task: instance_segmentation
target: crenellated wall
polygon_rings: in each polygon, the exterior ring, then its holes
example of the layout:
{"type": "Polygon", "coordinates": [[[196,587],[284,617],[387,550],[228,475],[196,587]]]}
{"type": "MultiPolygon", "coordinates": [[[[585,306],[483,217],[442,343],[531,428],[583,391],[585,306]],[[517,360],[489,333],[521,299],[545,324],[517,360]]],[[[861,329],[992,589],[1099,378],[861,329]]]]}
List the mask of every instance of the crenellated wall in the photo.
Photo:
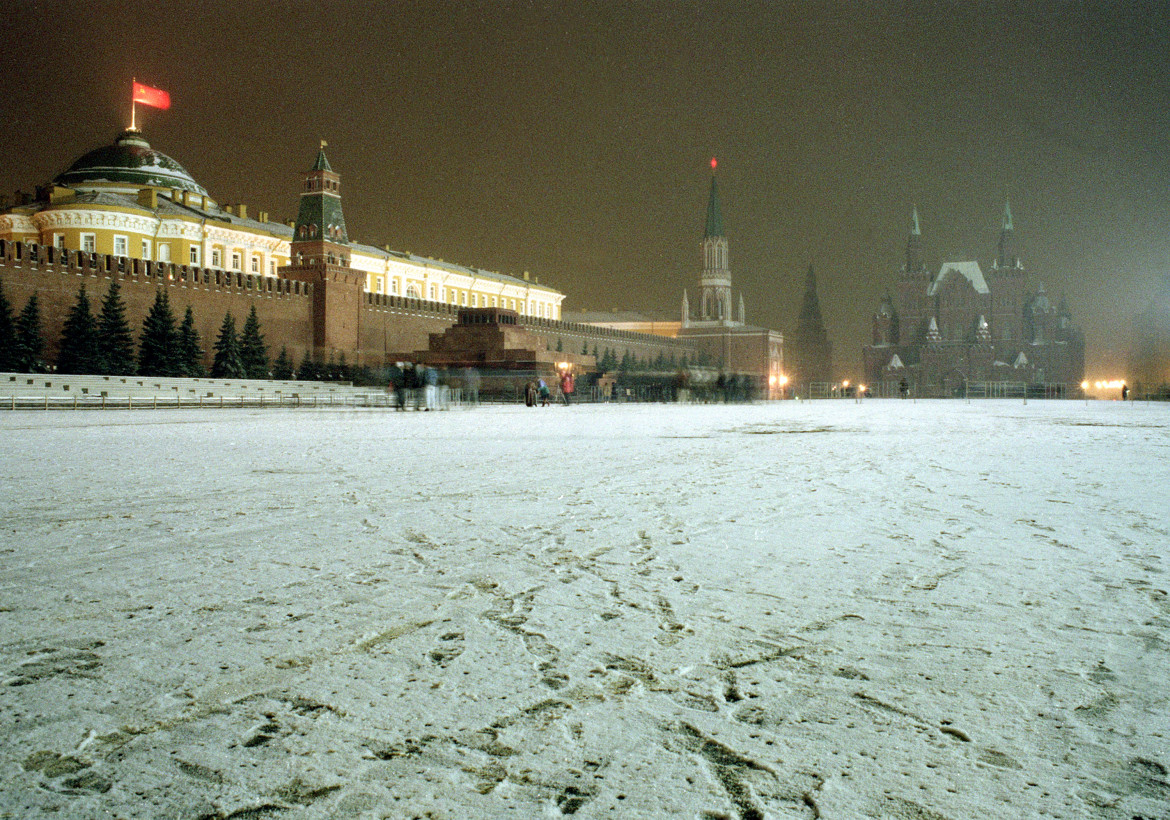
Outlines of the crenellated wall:
{"type": "MultiPolygon", "coordinates": [[[[314,345],[314,284],[290,279],[57,249],[0,240],[0,282],[15,314],[20,312],[33,292],[38,295],[47,362],[55,362],[63,325],[83,283],[95,317],[113,279],[118,278],[128,321],[136,340],[159,287],[166,287],[176,321],[180,323],[188,305],[192,307],[205,356],[205,364],[210,367],[214,343],[226,312],[233,313],[238,330],[254,304],[271,358],[285,346],[295,366],[314,345]]],[[[431,333],[441,333],[456,322],[459,306],[400,296],[363,293],[357,317],[359,350],[339,350],[348,361],[376,367],[388,361],[411,358],[415,352],[427,349],[431,333]]],[[[549,350],[580,354],[584,348],[603,354],[609,348],[620,360],[627,351],[636,358],[653,361],[659,356],[694,361],[695,347],[684,340],[522,315],[519,322],[538,336],[549,350]]]]}
{"type": "Polygon", "coordinates": [[[205,355],[205,364],[210,367],[215,341],[227,311],[233,314],[238,332],[254,304],[272,358],[286,345],[295,366],[311,344],[312,312],[312,285],[287,280],[226,271],[81,252],[60,251],[46,246],[32,247],[0,240],[0,282],[15,314],[21,311],[33,293],[37,293],[47,362],[55,362],[63,325],[83,283],[95,317],[114,277],[118,279],[128,321],[136,340],[158,289],[165,286],[177,323],[182,321],[187,306],[191,306],[205,355]]]}

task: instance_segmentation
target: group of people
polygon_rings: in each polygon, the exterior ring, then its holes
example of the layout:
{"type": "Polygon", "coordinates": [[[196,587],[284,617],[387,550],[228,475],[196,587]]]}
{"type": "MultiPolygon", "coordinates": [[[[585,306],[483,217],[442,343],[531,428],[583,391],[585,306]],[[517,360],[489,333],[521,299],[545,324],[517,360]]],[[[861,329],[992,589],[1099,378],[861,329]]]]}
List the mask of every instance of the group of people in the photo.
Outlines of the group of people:
{"type": "MultiPolygon", "coordinates": [[[[445,409],[449,406],[450,384],[446,368],[441,371],[430,365],[405,362],[396,362],[390,369],[386,393],[393,396],[397,410],[405,411],[410,404],[416,410],[427,411],[445,409]]],[[[464,368],[462,376],[465,402],[478,405],[479,397],[480,375],[476,368],[464,368]]]]}
{"type": "MultiPolygon", "coordinates": [[[[542,377],[527,382],[525,386],[525,404],[530,407],[541,406],[548,406],[551,398],[551,389],[542,377]]],[[[558,384],[563,402],[567,407],[571,402],[571,397],[575,390],[575,384],[572,372],[567,369],[560,373],[558,384]]]]}

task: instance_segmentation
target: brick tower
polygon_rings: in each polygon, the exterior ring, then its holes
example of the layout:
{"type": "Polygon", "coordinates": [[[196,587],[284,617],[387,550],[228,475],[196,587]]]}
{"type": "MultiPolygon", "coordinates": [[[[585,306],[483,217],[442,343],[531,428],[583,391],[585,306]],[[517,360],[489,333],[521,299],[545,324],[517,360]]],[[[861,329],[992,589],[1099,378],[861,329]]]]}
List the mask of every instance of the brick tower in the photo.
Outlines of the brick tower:
{"type": "Polygon", "coordinates": [[[341,203],[340,178],[331,168],[324,152],[323,140],[316,162],[307,173],[300,197],[299,211],[290,245],[290,266],[281,269],[281,275],[313,285],[313,347],[317,360],[321,361],[340,351],[360,350],[360,316],[367,274],[350,267],[350,251],[341,203]]]}

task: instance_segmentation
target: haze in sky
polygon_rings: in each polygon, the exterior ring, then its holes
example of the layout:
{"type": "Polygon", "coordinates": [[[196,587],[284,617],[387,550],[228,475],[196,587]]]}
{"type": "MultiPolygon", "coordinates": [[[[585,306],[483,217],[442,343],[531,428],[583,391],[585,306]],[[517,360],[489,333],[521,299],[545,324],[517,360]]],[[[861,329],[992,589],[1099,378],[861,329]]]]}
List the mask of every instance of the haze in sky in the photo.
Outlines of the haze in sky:
{"type": "Polygon", "coordinates": [[[788,331],[795,325],[806,269],[813,263],[840,377],[856,372],[878,300],[896,281],[912,207],[917,206],[931,260],[975,259],[990,264],[1005,202],[1010,199],[1021,256],[1036,285],[1067,297],[1075,322],[1086,331],[1089,378],[1114,375],[1121,364],[1132,318],[1154,294],[1170,259],[1168,178],[1170,7],[1160,3],[1026,2],[1022,3],[628,2],[225,3],[26,2],[6,22],[0,65],[5,121],[0,133],[0,192],[29,191],[128,124],[131,77],[171,92],[171,110],[145,113],[139,125],[155,147],[179,160],[221,202],[244,202],[275,217],[293,215],[299,179],[323,137],[343,182],[347,221],[353,239],[517,275],[527,270],[567,293],[566,309],[636,309],[666,319],[677,317],[683,288],[695,289],[711,156],[716,157],[735,288],[744,292],[749,322],[788,331]]]}

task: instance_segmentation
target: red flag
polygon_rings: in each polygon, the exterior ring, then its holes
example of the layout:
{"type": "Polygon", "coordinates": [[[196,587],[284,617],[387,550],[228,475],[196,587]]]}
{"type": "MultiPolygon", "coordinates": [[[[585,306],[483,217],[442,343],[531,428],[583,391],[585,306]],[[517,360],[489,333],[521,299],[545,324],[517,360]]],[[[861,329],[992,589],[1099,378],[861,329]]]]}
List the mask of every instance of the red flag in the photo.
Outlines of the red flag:
{"type": "Polygon", "coordinates": [[[167,92],[147,86],[137,82],[133,82],[133,101],[164,110],[170,108],[170,98],[167,92]]]}

